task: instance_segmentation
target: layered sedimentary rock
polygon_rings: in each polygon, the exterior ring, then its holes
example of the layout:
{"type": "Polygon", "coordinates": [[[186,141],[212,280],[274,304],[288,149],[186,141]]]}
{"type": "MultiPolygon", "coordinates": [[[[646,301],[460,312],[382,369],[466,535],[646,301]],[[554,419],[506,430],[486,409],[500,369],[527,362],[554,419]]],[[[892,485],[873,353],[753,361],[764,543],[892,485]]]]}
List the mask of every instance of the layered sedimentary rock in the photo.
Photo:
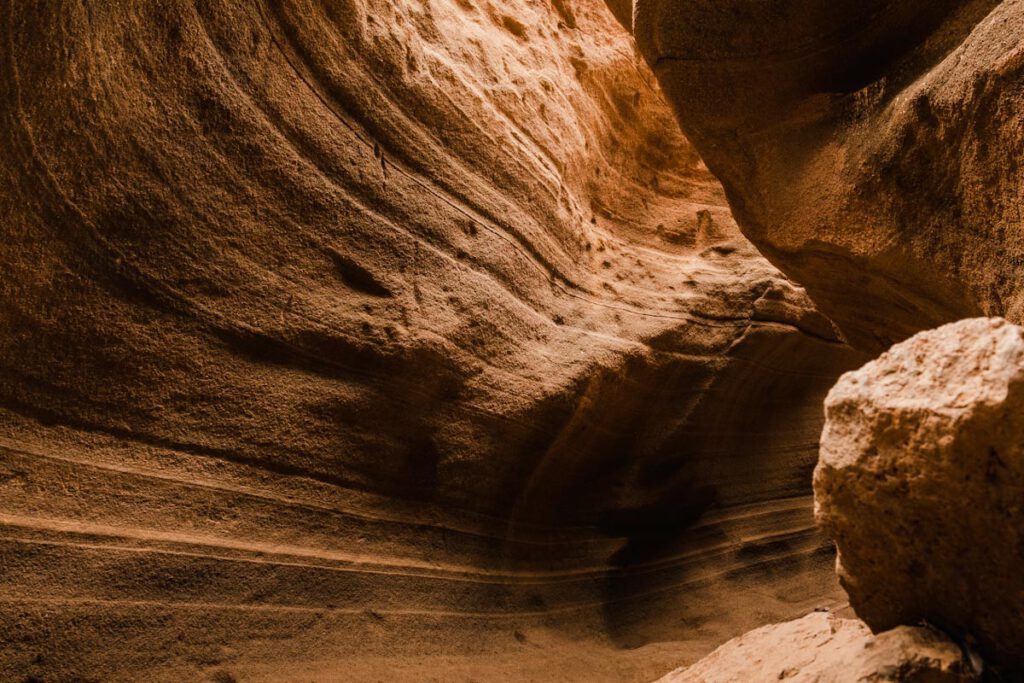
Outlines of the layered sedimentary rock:
{"type": "Polygon", "coordinates": [[[911,2],[808,0],[766,3],[712,0],[645,0],[635,3],[633,26],[638,44],[664,88],[687,135],[725,187],[742,230],[768,258],[801,285],[858,347],[879,351],[919,330],[973,315],[1003,315],[1015,322],[1024,321],[1024,241],[1020,239],[1024,145],[1021,121],[1024,104],[1024,3],[1020,0],[918,0],[911,2]]]}
{"type": "Polygon", "coordinates": [[[0,636],[0,669],[13,678],[189,680],[379,679],[617,680],[652,677],[738,633],[833,600],[830,551],[813,527],[808,484],[821,423],[820,400],[839,373],[862,363],[805,296],[741,239],[719,186],[681,134],[623,27],[598,3],[505,0],[80,3],[0,3],[0,636]]]}
{"type": "Polygon", "coordinates": [[[1024,443],[1024,330],[1001,319],[980,318],[962,321],[916,335],[860,369],[843,376],[826,400],[827,415],[814,482],[817,517],[839,546],[838,574],[856,612],[876,630],[925,620],[976,646],[987,661],[1017,668],[1024,666],[1024,601],[1024,580],[1019,569],[1024,541],[1024,443]]]}
{"type": "Polygon", "coordinates": [[[784,680],[802,683],[962,683],[979,680],[970,661],[963,654],[960,647],[941,634],[929,628],[903,626],[875,635],[860,620],[839,618],[825,613],[817,612],[787,623],[765,626],[730,641],[690,667],[676,671],[660,679],[658,683],[737,683],[784,680]]]}

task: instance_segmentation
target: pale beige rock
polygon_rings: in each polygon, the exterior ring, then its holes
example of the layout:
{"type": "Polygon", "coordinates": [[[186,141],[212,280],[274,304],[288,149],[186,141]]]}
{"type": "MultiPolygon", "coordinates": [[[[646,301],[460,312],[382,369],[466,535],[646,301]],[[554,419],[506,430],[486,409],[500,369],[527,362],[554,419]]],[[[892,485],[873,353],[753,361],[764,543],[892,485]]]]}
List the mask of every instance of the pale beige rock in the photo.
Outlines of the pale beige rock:
{"type": "Polygon", "coordinates": [[[840,555],[838,573],[859,616],[877,630],[925,619],[951,633],[976,642],[984,657],[1018,667],[1023,661],[1020,646],[1024,641],[1024,575],[1020,572],[1024,525],[1024,440],[1024,339],[1021,328],[1000,319],[979,318],[961,321],[913,336],[857,371],[845,374],[826,399],[826,420],[814,482],[817,518],[836,542],[840,555]]]}
{"type": "Polygon", "coordinates": [[[762,627],[731,640],[691,667],[677,670],[660,679],[659,683],[742,683],[783,680],[805,683],[846,683],[892,681],[941,683],[977,680],[958,646],[936,631],[927,628],[902,626],[875,636],[861,620],[839,618],[819,611],[796,620],[762,627]]]}

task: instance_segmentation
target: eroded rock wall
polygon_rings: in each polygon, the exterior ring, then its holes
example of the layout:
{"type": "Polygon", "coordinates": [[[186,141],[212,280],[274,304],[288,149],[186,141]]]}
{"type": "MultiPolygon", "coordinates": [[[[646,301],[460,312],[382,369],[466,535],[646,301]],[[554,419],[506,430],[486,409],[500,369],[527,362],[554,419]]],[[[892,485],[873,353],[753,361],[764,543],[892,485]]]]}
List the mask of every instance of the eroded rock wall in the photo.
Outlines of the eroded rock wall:
{"type": "Polygon", "coordinates": [[[328,677],[422,679],[424,670],[455,678],[606,680],[654,676],[740,632],[834,598],[830,556],[811,520],[809,491],[823,396],[839,372],[862,363],[807,299],[740,236],[719,186],[675,125],[653,78],[610,13],[598,3],[506,0],[79,3],[55,1],[0,5],[0,272],[0,634],[0,668],[15,676],[248,680],[328,677]]]}
{"type": "Polygon", "coordinates": [[[808,0],[789,3],[647,0],[636,2],[633,26],[638,44],[664,88],[687,135],[724,185],[743,231],[771,261],[803,286],[857,347],[878,352],[920,330],[974,315],[1003,315],[1015,322],[1022,321],[1024,245],[1020,240],[1024,141],[1021,126],[1024,49],[1024,2],[1017,0],[882,2],[808,0]]]}

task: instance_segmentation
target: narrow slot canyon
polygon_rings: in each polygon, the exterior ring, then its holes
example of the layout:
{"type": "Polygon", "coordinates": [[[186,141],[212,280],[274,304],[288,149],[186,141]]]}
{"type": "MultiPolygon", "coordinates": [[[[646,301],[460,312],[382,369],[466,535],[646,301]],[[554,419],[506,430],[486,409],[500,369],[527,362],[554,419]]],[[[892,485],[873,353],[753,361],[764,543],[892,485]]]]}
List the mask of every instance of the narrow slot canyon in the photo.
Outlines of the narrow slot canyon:
{"type": "MultiPolygon", "coordinates": [[[[877,617],[871,541],[903,533],[866,524],[882,485],[870,486],[849,517],[848,453],[869,447],[854,417],[901,409],[880,390],[840,393],[854,370],[870,383],[921,371],[890,346],[961,317],[1006,316],[1006,328],[985,324],[919,347],[963,375],[891,390],[897,399],[1003,382],[977,400],[1013,404],[1016,379],[985,350],[989,334],[1014,335],[1019,323],[1024,2],[779,2],[623,0],[168,0],[161,3],[48,0],[0,3],[0,599],[0,681],[68,681],[652,681],[695,664],[678,682],[779,680],[777,671],[729,674],[731,638],[798,618],[771,648],[786,651],[828,629],[851,642],[876,638],[878,653],[923,619],[987,661],[1016,664],[1005,628],[912,609],[877,617]]],[[[988,418],[963,448],[998,437],[1008,501],[1021,487],[1013,441],[988,418]]]]}

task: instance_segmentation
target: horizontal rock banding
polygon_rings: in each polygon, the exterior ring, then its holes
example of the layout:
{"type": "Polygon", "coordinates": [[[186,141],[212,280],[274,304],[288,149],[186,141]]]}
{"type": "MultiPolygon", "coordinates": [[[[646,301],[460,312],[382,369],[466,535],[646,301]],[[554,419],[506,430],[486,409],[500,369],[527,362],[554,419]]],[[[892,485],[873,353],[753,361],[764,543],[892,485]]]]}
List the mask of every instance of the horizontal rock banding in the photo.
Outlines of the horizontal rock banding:
{"type": "Polygon", "coordinates": [[[570,671],[589,680],[658,673],[678,662],[661,647],[621,649],[688,637],[701,624],[693,652],[754,625],[833,598],[828,554],[811,523],[807,484],[820,424],[818,402],[837,374],[860,361],[808,300],[740,238],[720,188],[674,125],[657,88],[609,12],[594,3],[309,3],[50,4],[0,7],[2,235],[0,300],[1,631],[25,634],[0,646],[0,668],[19,676],[114,678],[125,671],[149,679],[314,677],[344,665],[356,679],[384,669],[417,681],[424,663],[448,666],[456,677],[482,676],[475,656],[489,656],[488,677],[550,678],[570,671]],[[736,616],[684,608],[696,595],[739,600],[736,616]]]}

